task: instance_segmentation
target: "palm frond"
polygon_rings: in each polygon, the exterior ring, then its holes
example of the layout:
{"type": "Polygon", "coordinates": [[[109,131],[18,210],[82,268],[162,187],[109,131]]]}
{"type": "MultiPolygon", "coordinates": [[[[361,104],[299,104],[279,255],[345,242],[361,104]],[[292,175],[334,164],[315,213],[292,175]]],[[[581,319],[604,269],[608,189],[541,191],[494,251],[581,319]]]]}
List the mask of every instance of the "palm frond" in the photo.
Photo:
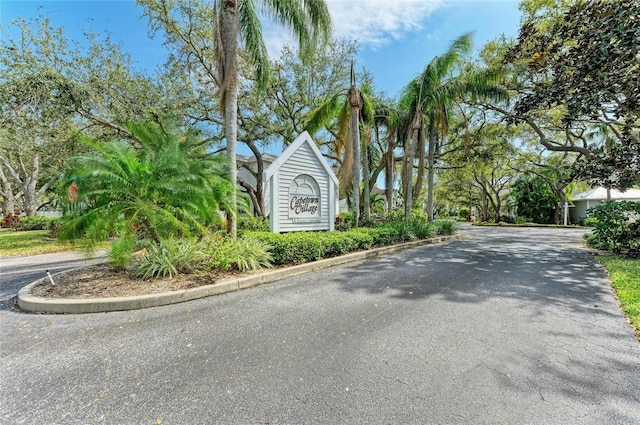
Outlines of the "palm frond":
{"type": "Polygon", "coordinates": [[[305,128],[309,133],[313,134],[329,124],[334,119],[338,116],[342,108],[346,108],[346,98],[344,93],[338,93],[332,97],[326,102],[308,114],[305,128]]]}
{"type": "Polygon", "coordinates": [[[361,114],[361,120],[365,123],[369,123],[373,122],[375,114],[374,103],[373,105],[372,97],[364,92],[361,91],[362,105],[363,103],[361,114]]]}
{"type": "Polygon", "coordinates": [[[258,84],[258,88],[262,89],[266,88],[267,83],[269,76],[269,59],[262,33],[262,26],[258,16],[254,1],[248,0],[240,2],[238,11],[241,33],[244,39],[245,49],[255,67],[255,73],[258,84]]]}
{"type": "Polygon", "coordinates": [[[335,148],[337,157],[342,157],[342,152],[351,150],[352,145],[352,141],[350,129],[351,121],[351,109],[346,101],[345,101],[342,108],[339,113],[338,118],[338,125],[337,139],[335,142],[335,148]]]}

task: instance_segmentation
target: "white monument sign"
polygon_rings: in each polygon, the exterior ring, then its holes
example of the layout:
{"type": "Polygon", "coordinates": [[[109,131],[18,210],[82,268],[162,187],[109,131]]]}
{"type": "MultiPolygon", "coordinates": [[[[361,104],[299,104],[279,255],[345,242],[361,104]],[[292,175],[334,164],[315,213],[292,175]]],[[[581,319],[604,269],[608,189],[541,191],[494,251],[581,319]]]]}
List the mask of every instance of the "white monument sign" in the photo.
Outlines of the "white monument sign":
{"type": "Polygon", "coordinates": [[[275,233],[293,231],[322,230],[333,230],[337,205],[336,198],[338,191],[338,180],[324,158],[307,132],[303,132],[264,172],[264,179],[267,192],[265,196],[266,203],[269,207],[269,212],[271,231],[275,233]]]}

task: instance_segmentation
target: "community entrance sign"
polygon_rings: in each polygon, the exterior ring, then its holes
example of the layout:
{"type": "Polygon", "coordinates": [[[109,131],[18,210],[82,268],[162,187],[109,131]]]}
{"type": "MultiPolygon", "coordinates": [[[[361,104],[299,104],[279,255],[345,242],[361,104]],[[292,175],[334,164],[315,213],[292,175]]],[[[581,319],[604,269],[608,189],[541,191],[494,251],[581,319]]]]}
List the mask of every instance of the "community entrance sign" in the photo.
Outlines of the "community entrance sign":
{"type": "Polygon", "coordinates": [[[338,180],[311,138],[309,134],[305,131],[264,171],[264,179],[266,185],[265,204],[268,205],[271,231],[276,233],[294,231],[323,230],[334,230],[334,223],[337,205],[336,198],[338,191],[338,180]]]}

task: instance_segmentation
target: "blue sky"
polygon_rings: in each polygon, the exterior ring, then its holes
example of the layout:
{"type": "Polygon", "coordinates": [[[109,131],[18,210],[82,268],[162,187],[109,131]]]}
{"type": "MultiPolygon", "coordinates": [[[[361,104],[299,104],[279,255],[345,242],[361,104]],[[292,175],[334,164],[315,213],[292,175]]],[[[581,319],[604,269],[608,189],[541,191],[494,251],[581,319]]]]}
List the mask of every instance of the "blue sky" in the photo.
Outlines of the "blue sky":
{"type": "MultiPolygon", "coordinates": [[[[488,41],[501,35],[516,37],[519,26],[520,17],[517,0],[327,0],[334,24],[334,31],[337,36],[358,39],[360,46],[357,69],[365,68],[373,74],[376,88],[392,96],[398,95],[404,85],[436,55],[444,52],[453,40],[466,32],[475,31],[474,39],[476,50],[488,41]]],[[[81,41],[83,28],[97,33],[110,32],[113,38],[121,41],[139,68],[146,69],[151,72],[166,59],[167,51],[162,45],[162,37],[157,35],[155,39],[150,39],[146,19],[141,17],[143,11],[131,0],[77,0],[59,1],[1,0],[0,5],[0,23],[3,27],[2,37],[6,35],[7,26],[18,16],[28,19],[40,13],[48,13],[53,23],[64,27],[69,38],[81,41]]],[[[266,23],[264,33],[270,53],[275,57],[283,43],[287,43],[287,35],[279,28],[266,23]]]]}

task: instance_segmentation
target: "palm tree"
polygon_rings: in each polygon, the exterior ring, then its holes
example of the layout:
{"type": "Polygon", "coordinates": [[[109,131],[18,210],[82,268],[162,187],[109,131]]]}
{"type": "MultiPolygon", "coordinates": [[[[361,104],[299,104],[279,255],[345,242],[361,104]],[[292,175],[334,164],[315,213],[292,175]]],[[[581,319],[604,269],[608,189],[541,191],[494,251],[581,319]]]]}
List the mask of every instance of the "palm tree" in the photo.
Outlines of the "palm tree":
{"type": "MultiPolygon", "coordinates": [[[[309,54],[315,44],[328,39],[331,31],[331,19],[324,0],[294,0],[290,1],[266,0],[220,0],[214,7],[214,23],[216,30],[216,43],[218,78],[220,93],[220,105],[224,121],[224,128],[227,147],[229,174],[230,180],[235,182],[237,178],[236,160],[238,89],[238,39],[242,36],[246,53],[255,66],[259,87],[265,87],[268,77],[269,60],[262,35],[261,26],[257,11],[258,3],[261,11],[266,12],[298,37],[300,52],[302,57],[309,54]]],[[[228,230],[231,236],[236,238],[236,198],[234,193],[230,201],[232,210],[228,212],[228,230]]]]}
{"type": "Polygon", "coordinates": [[[117,140],[109,143],[99,142],[87,139],[85,143],[94,149],[94,153],[74,158],[75,169],[68,171],[65,186],[73,183],[77,187],[78,199],[66,209],[62,236],[70,239],[86,235],[91,243],[98,243],[117,232],[117,239],[112,248],[112,262],[117,266],[127,265],[137,239],[147,239],[156,243],[173,236],[192,237],[206,232],[206,226],[221,221],[220,208],[229,208],[228,200],[235,187],[227,178],[224,158],[205,152],[202,142],[193,131],[181,136],[175,129],[153,123],[139,124],[130,123],[126,127],[136,140],[135,145],[128,141],[117,140]]]}
{"type": "Polygon", "coordinates": [[[400,103],[408,109],[413,117],[411,130],[406,181],[405,217],[409,219],[413,200],[421,193],[426,154],[428,174],[427,179],[428,188],[427,197],[428,220],[433,221],[433,202],[434,168],[437,139],[443,140],[447,135],[450,110],[454,103],[461,100],[466,96],[479,97],[489,97],[495,100],[503,100],[507,98],[507,91],[493,84],[496,76],[484,71],[469,71],[465,73],[454,74],[455,70],[461,66],[466,56],[470,54],[472,47],[472,33],[467,33],[455,40],[447,52],[431,60],[420,74],[413,79],[403,90],[400,103]],[[419,155],[418,175],[415,187],[411,191],[414,151],[419,155]],[[428,124],[427,134],[428,142],[428,151],[424,150],[424,121],[426,115],[428,124]]]}
{"type": "Polygon", "coordinates": [[[354,216],[354,226],[357,227],[359,222],[360,169],[361,162],[360,157],[360,123],[365,125],[373,119],[374,112],[370,99],[356,85],[353,61],[351,67],[351,87],[345,92],[340,92],[330,98],[322,105],[310,113],[310,117],[305,129],[313,134],[321,128],[328,125],[337,117],[338,121],[338,131],[335,143],[336,154],[339,159],[345,153],[340,174],[343,184],[350,179],[351,183],[351,197],[354,216]]]}

